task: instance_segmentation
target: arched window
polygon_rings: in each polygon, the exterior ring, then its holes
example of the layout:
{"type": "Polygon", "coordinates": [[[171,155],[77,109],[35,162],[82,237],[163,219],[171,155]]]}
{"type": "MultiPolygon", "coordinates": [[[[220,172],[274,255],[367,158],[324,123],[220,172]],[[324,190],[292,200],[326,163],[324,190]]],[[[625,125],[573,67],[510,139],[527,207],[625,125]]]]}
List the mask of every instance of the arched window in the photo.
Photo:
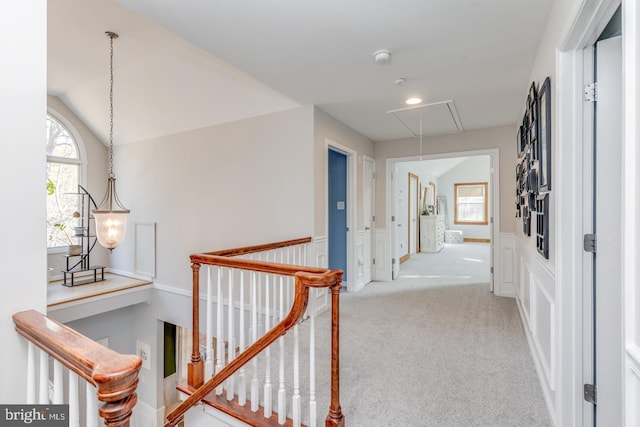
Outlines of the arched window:
{"type": "Polygon", "coordinates": [[[46,171],[47,177],[46,187],[47,193],[47,248],[65,247],[79,242],[74,236],[73,228],[75,224],[74,218],[80,210],[78,204],[78,197],[73,194],[78,192],[78,186],[81,182],[83,165],[83,148],[70,129],[70,124],[65,125],[63,120],[48,113],[47,118],[47,167],[46,171]]]}

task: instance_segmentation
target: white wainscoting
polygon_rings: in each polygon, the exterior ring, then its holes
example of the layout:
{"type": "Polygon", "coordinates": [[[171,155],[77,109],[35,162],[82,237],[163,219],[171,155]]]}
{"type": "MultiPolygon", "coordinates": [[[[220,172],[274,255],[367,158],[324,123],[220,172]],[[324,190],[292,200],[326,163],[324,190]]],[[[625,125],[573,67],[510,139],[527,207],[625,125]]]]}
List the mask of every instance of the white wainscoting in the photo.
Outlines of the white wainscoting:
{"type": "MultiPolygon", "coordinates": [[[[316,267],[327,268],[328,266],[327,250],[328,240],[326,236],[322,236],[313,238],[313,251],[315,259],[315,265],[313,259],[309,259],[308,262],[316,267]]],[[[320,313],[328,309],[328,293],[327,289],[312,289],[310,292],[310,296],[314,298],[314,305],[316,314],[320,313]]]]}
{"type": "Polygon", "coordinates": [[[391,261],[390,263],[391,257],[390,246],[388,241],[389,237],[386,229],[375,229],[374,234],[374,254],[375,264],[373,267],[372,279],[378,281],[392,281],[391,261]]]}
{"type": "Polygon", "coordinates": [[[516,260],[516,236],[512,233],[500,233],[500,241],[498,245],[494,244],[494,250],[496,255],[498,255],[494,261],[494,294],[505,297],[516,297],[516,284],[517,278],[516,273],[517,269],[516,260]]]}
{"type": "Polygon", "coordinates": [[[515,285],[517,302],[526,335],[539,378],[544,398],[549,409],[552,420],[556,425],[556,366],[557,362],[556,349],[557,325],[556,320],[555,273],[546,262],[529,244],[529,239],[515,238],[516,246],[514,254],[514,263],[517,268],[513,275],[518,281],[515,285]]]}

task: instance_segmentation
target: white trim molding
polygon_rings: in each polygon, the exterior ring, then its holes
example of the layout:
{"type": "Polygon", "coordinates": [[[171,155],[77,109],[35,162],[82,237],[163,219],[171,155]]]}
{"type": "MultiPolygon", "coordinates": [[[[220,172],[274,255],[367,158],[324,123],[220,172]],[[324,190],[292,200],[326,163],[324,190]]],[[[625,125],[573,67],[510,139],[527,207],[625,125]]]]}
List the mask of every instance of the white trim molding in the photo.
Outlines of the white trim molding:
{"type": "Polygon", "coordinates": [[[513,276],[519,279],[515,286],[516,292],[516,300],[526,336],[534,362],[545,401],[554,425],[558,425],[557,420],[556,394],[557,384],[557,351],[556,292],[556,280],[555,273],[549,266],[531,246],[527,238],[516,238],[515,257],[514,264],[518,267],[513,276]]]}

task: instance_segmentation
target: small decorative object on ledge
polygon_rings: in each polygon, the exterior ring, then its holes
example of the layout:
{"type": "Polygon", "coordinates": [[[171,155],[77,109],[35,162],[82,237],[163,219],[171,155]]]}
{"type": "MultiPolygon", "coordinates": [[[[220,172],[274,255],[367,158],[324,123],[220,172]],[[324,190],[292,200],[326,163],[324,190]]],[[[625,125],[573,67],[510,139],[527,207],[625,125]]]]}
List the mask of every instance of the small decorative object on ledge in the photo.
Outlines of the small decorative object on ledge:
{"type": "Polygon", "coordinates": [[[90,263],[90,252],[95,247],[97,240],[96,235],[92,233],[95,227],[90,223],[94,218],[91,211],[96,205],[94,200],[87,190],[79,184],[77,193],[68,193],[69,195],[78,197],[78,211],[74,212],[73,217],[78,221],[78,225],[74,228],[75,232],[74,238],[80,239],[81,244],[69,246],[68,254],[64,255],[66,259],[66,269],[62,271],[64,279],[62,285],[70,287],[104,280],[104,266],[92,266],[90,263]],[[82,275],[81,279],[77,278],[76,275],[82,275]]]}

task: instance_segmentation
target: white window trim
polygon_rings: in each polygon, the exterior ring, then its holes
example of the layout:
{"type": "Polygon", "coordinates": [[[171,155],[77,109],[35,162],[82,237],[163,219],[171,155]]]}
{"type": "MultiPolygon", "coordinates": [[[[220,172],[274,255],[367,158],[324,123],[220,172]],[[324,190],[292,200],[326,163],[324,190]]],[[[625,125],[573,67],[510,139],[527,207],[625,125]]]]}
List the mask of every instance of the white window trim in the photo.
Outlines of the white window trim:
{"type": "MultiPolygon", "coordinates": [[[[72,159],[64,157],[52,156],[46,156],[47,163],[52,162],[79,165],[79,174],[78,181],[82,186],[86,187],[87,175],[87,157],[85,144],[80,134],[72,123],[61,113],[48,105],[47,109],[47,113],[53,117],[66,127],[75,141],[77,146],[79,159],[72,159]]],[[[63,246],[59,246],[55,247],[47,247],[47,254],[53,254],[62,253],[67,251],[67,247],[63,246]]]]}

